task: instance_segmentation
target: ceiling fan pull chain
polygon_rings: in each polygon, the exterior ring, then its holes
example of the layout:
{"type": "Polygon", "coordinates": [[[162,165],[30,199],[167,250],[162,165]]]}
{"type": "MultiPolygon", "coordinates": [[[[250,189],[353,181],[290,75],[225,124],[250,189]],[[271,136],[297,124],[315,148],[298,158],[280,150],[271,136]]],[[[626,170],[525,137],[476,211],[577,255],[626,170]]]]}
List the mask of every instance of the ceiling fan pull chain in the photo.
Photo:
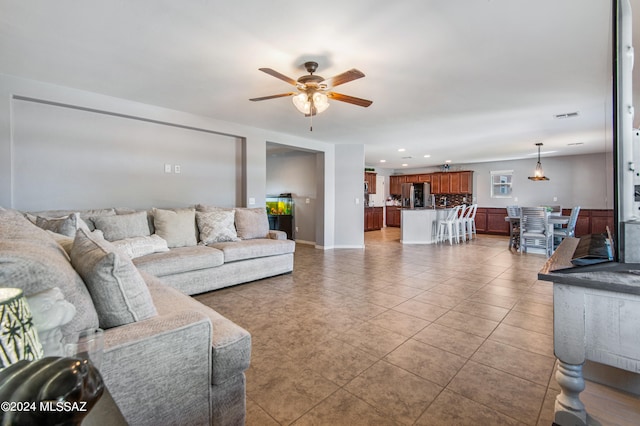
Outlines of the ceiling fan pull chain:
{"type": "Polygon", "coordinates": [[[313,119],[314,105],[313,96],[310,96],[310,132],[314,131],[313,130],[313,119]]]}

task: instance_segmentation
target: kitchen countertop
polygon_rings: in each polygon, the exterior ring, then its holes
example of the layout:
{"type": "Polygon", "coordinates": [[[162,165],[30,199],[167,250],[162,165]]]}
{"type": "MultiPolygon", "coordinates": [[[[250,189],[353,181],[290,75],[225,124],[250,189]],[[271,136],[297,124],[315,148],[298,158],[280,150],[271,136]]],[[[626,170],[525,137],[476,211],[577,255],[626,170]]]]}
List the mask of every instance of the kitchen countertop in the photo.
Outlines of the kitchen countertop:
{"type": "Polygon", "coordinates": [[[601,290],[640,295],[640,264],[627,263],[607,262],[583,266],[575,266],[571,262],[580,238],[565,238],[558,248],[548,260],[538,275],[538,279],[551,282],[601,290]]]}

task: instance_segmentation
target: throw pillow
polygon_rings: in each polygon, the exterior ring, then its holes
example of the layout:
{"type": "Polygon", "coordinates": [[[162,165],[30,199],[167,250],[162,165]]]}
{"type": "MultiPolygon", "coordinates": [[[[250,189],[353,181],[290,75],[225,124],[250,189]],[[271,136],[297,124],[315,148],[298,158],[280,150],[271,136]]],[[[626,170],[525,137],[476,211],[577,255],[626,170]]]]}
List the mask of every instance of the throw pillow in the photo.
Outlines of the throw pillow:
{"type": "Polygon", "coordinates": [[[238,241],[238,238],[234,224],[235,214],[235,210],[218,209],[205,212],[196,212],[196,219],[200,234],[200,242],[205,245],[220,242],[238,241]]]}
{"type": "Polygon", "coordinates": [[[36,225],[41,228],[47,230],[70,237],[75,237],[76,231],[79,229],[84,229],[89,230],[88,226],[83,219],[80,218],[80,214],[76,212],[64,217],[56,218],[47,218],[39,216],[36,217],[36,225]]]}
{"type": "Polygon", "coordinates": [[[269,225],[267,213],[265,208],[240,208],[236,210],[235,219],[237,234],[240,239],[268,238],[269,230],[269,225]]]}
{"type": "Polygon", "coordinates": [[[109,216],[95,217],[92,218],[96,228],[102,231],[106,240],[111,241],[121,240],[134,237],[149,236],[150,232],[146,211],[141,211],[135,213],[109,216]]]}
{"type": "Polygon", "coordinates": [[[167,210],[154,208],[153,211],[155,231],[157,235],[166,240],[169,248],[189,246],[193,246],[197,245],[197,228],[195,218],[195,209],[185,209],[167,210]]]}
{"type": "Polygon", "coordinates": [[[96,233],[91,233],[80,228],[76,235],[70,256],[72,265],[84,280],[91,296],[98,314],[100,328],[110,328],[138,321],[158,315],[146,284],[131,260],[120,254],[115,247],[96,233]]]}
{"type": "Polygon", "coordinates": [[[68,257],[71,250],[73,244],[74,238],[70,237],[47,230],[46,232],[60,245],[68,257]]]}
{"type": "Polygon", "coordinates": [[[122,252],[126,254],[131,259],[158,252],[165,252],[169,251],[167,241],[163,239],[158,235],[154,234],[155,235],[127,238],[111,242],[113,245],[122,252]]]}

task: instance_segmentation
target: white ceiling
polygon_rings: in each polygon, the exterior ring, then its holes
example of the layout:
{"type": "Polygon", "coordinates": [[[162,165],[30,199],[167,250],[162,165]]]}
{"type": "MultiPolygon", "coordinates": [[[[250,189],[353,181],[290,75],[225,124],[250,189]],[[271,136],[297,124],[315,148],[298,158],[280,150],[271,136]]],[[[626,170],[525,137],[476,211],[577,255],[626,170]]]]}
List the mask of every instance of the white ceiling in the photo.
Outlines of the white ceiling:
{"type": "MultiPolygon", "coordinates": [[[[450,160],[455,164],[532,157],[536,142],[544,142],[544,155],[570,155],[610,150],[611,140],[605,129],[611,122],[611,6],[609,0],[400,0],[332,0],[305,2],[285,0],[189,1],[161,0],[112,1],[96,0],[0,0],[0,72],[123,98],[332,143],[365,143],[367,165],[393,168],[435,166],[450,160]],[[296,111],[289,97],[250,103],[249,98],[287,92],[292,86],[257,70],[267,66],[295,79],[306,73],[301,65],[309,59],[319,62],[318,74],[326,78],[356,67],[367,76],[339,87],[338,92],[374,100],[369,109],[334,101],[328,110],[314,118],[313,132],[309,132],[309,119],[296,111]],[[553,115],[578,111],[578,118],[558,120],[553,115]]],[[[636,14],[640,15],[640,0],[631,0],[636,14]]],[[[640,52],[640,37],[636,34],[636,47],[640,52]]]]}

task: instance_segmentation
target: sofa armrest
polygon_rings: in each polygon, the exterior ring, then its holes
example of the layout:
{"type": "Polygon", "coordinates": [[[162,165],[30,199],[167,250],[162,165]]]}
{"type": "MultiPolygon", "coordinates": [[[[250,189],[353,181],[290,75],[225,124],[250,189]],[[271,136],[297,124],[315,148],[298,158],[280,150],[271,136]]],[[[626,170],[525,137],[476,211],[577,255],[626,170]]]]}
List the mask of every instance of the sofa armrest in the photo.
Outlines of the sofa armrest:
{"type": "Polygon", "coordinates": [[[287,235],[285,231],[275,230],[269,230],[269,232],[268,236],[270,239],[281,240],[285,240],[287,239],[287,235]]]}
{"type": "Polygon", "coordinates": [[[102,365],[100,369],[108,389],[129,424],[144,425],[173,424],[211,424],[210,406],[212,325],[210,319],[202,313],[193,311],[178,311],[105,331],[105,348],[102,365]]]}

